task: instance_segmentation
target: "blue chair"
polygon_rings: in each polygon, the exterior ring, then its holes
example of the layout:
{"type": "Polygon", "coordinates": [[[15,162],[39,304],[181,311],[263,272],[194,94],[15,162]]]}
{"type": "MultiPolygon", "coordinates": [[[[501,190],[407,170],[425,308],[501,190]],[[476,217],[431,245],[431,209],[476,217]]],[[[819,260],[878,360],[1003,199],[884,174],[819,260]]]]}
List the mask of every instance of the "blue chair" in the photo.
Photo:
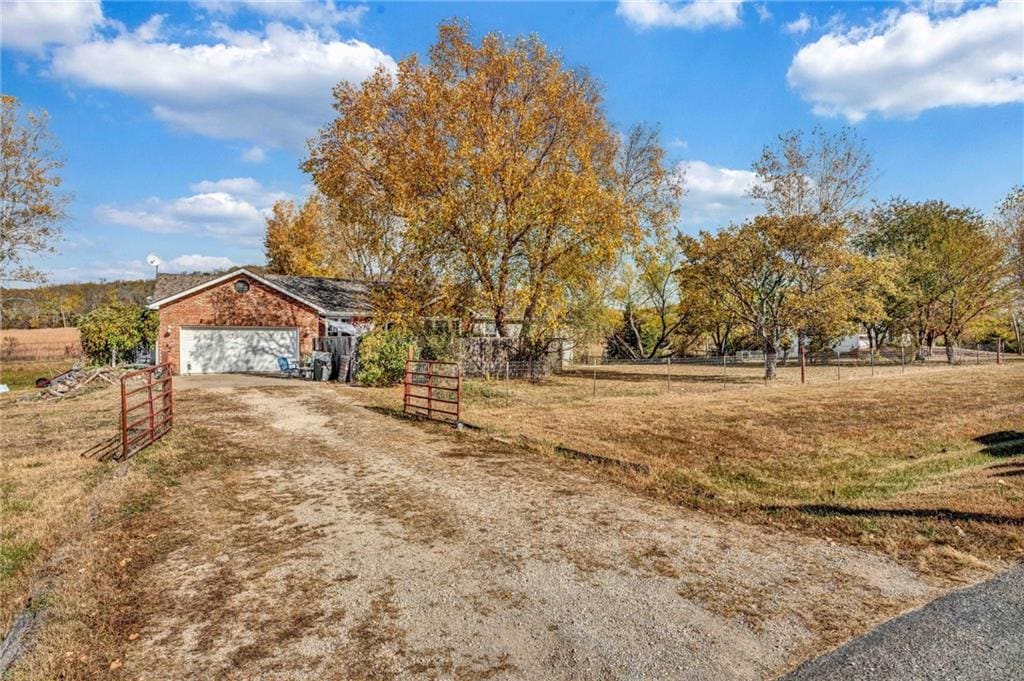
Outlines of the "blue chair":
{"type": "Polygon", "coordinates": [[[277,361],[280,371],[288,377],[301,377],[301,372],[300,368],[292,364],[287,357],[282,356],[277,358],[277,361]]]}

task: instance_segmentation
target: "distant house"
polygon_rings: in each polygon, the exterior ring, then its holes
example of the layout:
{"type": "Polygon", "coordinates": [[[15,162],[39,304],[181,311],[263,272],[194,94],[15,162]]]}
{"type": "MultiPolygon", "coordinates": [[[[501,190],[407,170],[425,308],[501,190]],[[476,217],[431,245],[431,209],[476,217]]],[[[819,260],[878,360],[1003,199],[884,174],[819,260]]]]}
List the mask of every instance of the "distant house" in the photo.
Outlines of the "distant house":
{"type": "Polygon", "coordinates": [[[379,284],[355,280],[258,274],[242,267],[222,274],[158,275],[150,308],[158,311],[160,323],[156,351],[156,361],[169,363],[175,373],[273,372],[278,370],[277,357],[286,357],[295,362],[303,354],[313,350],[315,338],[332,335],[354,335],[365,329],[373,317],[372,289],[379,284]]]}

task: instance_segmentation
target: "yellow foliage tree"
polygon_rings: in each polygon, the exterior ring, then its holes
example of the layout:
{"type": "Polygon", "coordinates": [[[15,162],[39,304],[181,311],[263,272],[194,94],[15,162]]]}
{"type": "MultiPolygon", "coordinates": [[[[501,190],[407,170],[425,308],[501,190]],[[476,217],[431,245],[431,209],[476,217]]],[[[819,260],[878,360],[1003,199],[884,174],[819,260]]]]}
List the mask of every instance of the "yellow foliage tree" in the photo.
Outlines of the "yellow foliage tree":
{"type": "Polygon", "coordinates": [[[777,355],[795,333],[799,339],[816,338],[826,343],[850,329],[851,321],[865,303],[856,282],[868,264],[864,258],[851,252],[846,246],[846,230],[834,222],[822,222],[817,215],[785,217],[769,214],[739,226],[732,226],[714,234],[702,232],[698,238],[682,237],[681,242],[687,262],[678,270],[684,286],[714,299],[721,314],[727,319],[749,326],[762,345],[765,356],[765,377],[772,380],[776,375],[777,355]]]}
{"type": "Polygon", "coordinates": [[[310,143],[310,155],[304,166],[321,192],[338,206],[340,222],[359,226],[364,238],[375,234],[402,254],[393,270],[386,311],[393,317],[430,314],[466,317],[482,313],[493,320],[499,336],[515,335],[513,327],[521,324],[521,351],[535,353],[541,339],[562,322],[574,290],[586,290],[639,232],[648,208],[645,192],[630,193],[618,166],[620,142],[603,115],[598,85],[585,73],[570,70],[534,36],[510,40],[491,33],[474,46],[463,23],[442,23],[426,66],[414,56],[401,61],[395,75],[381,69],[359,86],[343,83],[334,90],[337,118],[310,143]]]}
{"type": "Polygon", "coordinates": [[[51,251],[61,235],[60,226],[66,216],[65,209],[70,197],[58,191],[62,181],[58,173],[65,163],[56,153],[56,141],[48,129],[48,114],[42,110],[21,115],[19,102],[15,97],[0,94],[0,285],[8,281],[37,282],[44,280],[43,273],[24,262],[27,255],[51,251]]]}
{"type": "Polygon", "coordinates": [[[300,209],[291,200],[279,200],[273,205],[271,215],[267,217],[267,224],[264,244],[268,266],[274,273],[307,276],[324,276],[336,274],[326,261],[326,229],[323,202],[314,196],[309,198],[300,209]]]}

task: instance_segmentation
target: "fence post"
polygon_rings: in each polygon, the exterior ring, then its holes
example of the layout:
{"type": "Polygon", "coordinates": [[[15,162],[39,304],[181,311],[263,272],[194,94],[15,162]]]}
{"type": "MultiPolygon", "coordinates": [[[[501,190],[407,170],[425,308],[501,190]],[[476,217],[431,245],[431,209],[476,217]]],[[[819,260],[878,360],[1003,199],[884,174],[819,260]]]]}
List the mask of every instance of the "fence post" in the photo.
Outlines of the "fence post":
{"type": "Polygon", "coordinates": [[[121,397],[121,423],[122,457],[127,458],[128,452],[128,439],[127,402],[125,380],[125,376],[122,376],[120,381],[121,397]]]}
{"type": "Polygon", "coordinates": [[[593,375],[593,390],[592,394],[593,398],[596,398],[596,381],[597,377],[596,366],[596,358],[592,367],[593,375]]]}
{"type": "Polygon", "coordinates": [[[723,352],[722,359],[722,376],[723,386],[725,386],[727,382],[726,379],[727,357],[727,352],[723,352]]]}
{"type": "Polygon", "coordinates": [[[901,345],[901,374],[906,372],[905,371],[905,346],[901,345]]]}
{"type": "Polygon", "coordinates": [[[506,360],[505,365],[505,376],[506,398],[506,407],[510,407],[510,367],[509,362],[510,361],[506,360]]]}
{"type": "Polygon", "coordinates": [[[837,373],[837,381],[841,381],[841,375],[840,370],[841,372],[840,361],[840,353],[838,349],[836,351],[837,365],[836,363],[837,373]]]}
{"type": "Polygon", "coordinates": [[[155,439],[155,416],[154,407],[153,384],[153,375],[152,371],[146,372],[147,380],[148,413],[149,419],[149,442],[152,443],[155,439]]]}
{"type": "Polygon", "coordinates": [[[667,385],[668,391],[671,391],[671,355],[667,359],[667,385]]]}
{"type": "Polygon", "coordinates": [[[869,349],[870,356],[871,376],[873,377],[875,374],[874,368],[875,366],[874,355],[874,351],[873,349],[869,349]]]}
{"type": "Polygon", "coordinates": [[[1002,362],[1002,341],[1000,337],[996,343],[996,364],[1001,366],[1002,362]]]}

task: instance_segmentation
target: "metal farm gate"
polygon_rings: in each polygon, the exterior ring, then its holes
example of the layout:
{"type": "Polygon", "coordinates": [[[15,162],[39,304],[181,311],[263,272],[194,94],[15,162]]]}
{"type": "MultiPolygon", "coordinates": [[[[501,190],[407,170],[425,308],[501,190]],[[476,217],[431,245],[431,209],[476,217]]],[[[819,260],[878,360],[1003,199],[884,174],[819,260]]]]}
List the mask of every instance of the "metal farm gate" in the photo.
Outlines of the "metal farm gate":
{"type": "Polygon", "coordinates": [[[124,460],[156,441],[173,427],[173,388],[170,364],[163,364],[123,374],[120,378],[120,408],[119,433],[90,447],[81,453],[81,457],[94,458],[101,461],[111,460],[124,460]]]}
{"type": "Polygon", "coordinates": [[[170,430],[173,424],[173,393],[171,369],[168,363],[127,373],[121,377],[121,449],[120,458],[127,458],[157,440],[170,430]]]}
{"type": "Polygon", "coordinates": [[[458,425],[460,421],[461,367],[458,363],[409,359],[405,363],[403,410],[405,414],[443,421],[458,425]]]}

